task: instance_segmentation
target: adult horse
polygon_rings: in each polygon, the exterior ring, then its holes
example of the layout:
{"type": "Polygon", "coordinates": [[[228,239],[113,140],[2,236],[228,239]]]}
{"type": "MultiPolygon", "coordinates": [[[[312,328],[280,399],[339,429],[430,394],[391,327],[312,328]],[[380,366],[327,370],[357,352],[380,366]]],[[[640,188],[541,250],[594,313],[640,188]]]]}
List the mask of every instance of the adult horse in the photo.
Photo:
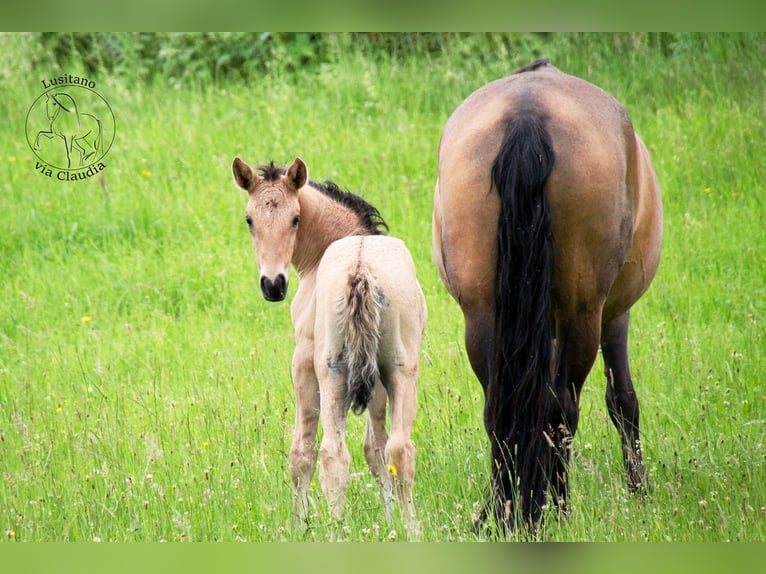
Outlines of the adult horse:
{"type": "Polygon", "coordinates": [[[72,96],[66,93],[47,94],[46,107],[46,114],[51,123],[48,131],[39,131],[35,140],[34,149],[38,150],[40,146],[40,137],[52,138],[56,135],[62,139],[65,147],[68,168],[72,168],[72,156],[75,149],[79,152],[78,168],[91,164],[96,158],[96,152],[101,148],[103,136],[101,121],[94,115],[81,112],[72,96]]]}
{"type": "Polygon", "coordinates": [[[306,165],[299,157],[287,168],[262,165],[258,173],[237,157],[232,167],[236,184],[249,193],[246,215],[260,269],[260,290],[267,301],[282,301],[287,294],[289,266],[294,266],[301,282],[290,306],[296,342],[292,365],[296,405],[296,421],[290,455],[296,524],[304,524],[308,513],[308,490],[317,460],[316,439],[320,416],[324,431],[320,451],[320,482],[334,518],[342,517],[349,476],[350,455],[345,440],[348,409],[360,414],[367,408],[369,416],[364,441],[365,459],[381,487],[385,512],[390,518],[394,489],[398,496],[402,513],[413,536],[418,535],[412,491],[415,468],[415,452],[411,437],[417,402],[416,388],[419,372],[419,351],[426,318],[426,307],[411,255],[402,241],[384,235],[385,225],[377,209],[358,196],[340,190],[333,182],[310,182],[306,165]],[[386,399],[390,401],[390,435],[386,430],[386,399]]]}
{"type": "Polygon", "coordinates": [[[485,392],[484,425],[491,441],[493,499],[488,509],[504,524],[535,527],[549,498],[561,505],[567,504],[570,446],[578,425],[580,391],[601,346],[606,372],[606,401],[610,417],[620,434],[629,488],[636,491],[646,483],[639,432],[639,407],[629,369],[627,340],[630,308],[649,287],[659,263],[662,229],[661,196],[647,149],[635,132],[626,110],[609,94],[583,80],[562,73],[545,60],[538,60],[507,77],[487,84],[468,97],[447,120],[441,139],[433,215],[433,254],[439,273],[450,294],[459,302],[465,318],[465,342],[470,363],[485,392]]]}

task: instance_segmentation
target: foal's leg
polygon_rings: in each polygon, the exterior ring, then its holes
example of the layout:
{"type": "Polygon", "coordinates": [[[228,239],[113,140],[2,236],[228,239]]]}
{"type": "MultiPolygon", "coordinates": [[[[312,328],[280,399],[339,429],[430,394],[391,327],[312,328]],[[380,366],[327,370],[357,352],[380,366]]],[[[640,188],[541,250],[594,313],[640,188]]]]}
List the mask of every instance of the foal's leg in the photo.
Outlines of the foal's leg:
{"type": "Polygon", "coordinates": [[[628,340],[629,311],[604,324],[602,330],[601,344],[607,382],[606,393],[606,402],[611,419],[620,434],[629,490],[636,492],[646,485],[646,479],[641,450],[639,428],[639,404],[634,389],[629,367],[628,354],[628,340]]]}
{"type": "Polygon", "coordinates": [[[368,418],[364,441],[364,451],[366,460],[371,472],[380,486],[381,490],[386,518],[391,519],[393,497],[393,484],[384,459],[386,444],[388,440],[388,435],[386,428],[387,390],[378,382],[368,407],[368,418]]]}
{"type": "Polygon", "coordinates": [[[416,356],[414,361],[401,365],[392,365],[386,372],[384,382],[390,393],[391,399],[391,424],[390,435],[385,450],[385,458],[389,471],[393,476],[401,508],[408,525],[415,526],[415,510],[413,496],[413,486],[415,470],[415,450],[411,437],[417,405],[417,385],[419,368],[416,356]]]}
{"type": "MultiPolygon", "coordinates": [[[[347,408],[346,399],[346,368],[331,367],[325,362],[316,364],[320,389],[320,414],[323,431],[323,436],[320,448],[320,483],[327,499],[330,512],[335,519],[342,519],[349,477],[350,456],[346,443],[347,408]]],[[[338,356],[336,353],[326,356],[338,356]]]]}
{"type": "Polygon", "coordinates": [[[308,514],[308,491],[315,468],[317,455],[316,439],[320,408],[319,388],[313,364],[313,352],[309,345],[302,345],[299,342],[294,353],[292,368],[296,408],[296,416],[290,455],[291,478],[294,492],[293,503],[294,522],[298,525],[304,525],[308,514]]]}

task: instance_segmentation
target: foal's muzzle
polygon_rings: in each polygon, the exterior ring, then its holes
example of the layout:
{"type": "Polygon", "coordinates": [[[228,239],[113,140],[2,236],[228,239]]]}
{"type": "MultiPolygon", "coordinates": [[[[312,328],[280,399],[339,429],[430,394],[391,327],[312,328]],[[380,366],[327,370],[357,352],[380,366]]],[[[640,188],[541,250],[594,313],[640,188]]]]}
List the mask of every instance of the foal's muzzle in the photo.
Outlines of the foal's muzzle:
{"type": "Polygon", "coordinates": [[[288,280],[283,274],[278,274],[273,282],[269,277],[262,276],[260,280],[260,287],[263,295],[266,300],[272,302],[282,301],[286,297],[288,280]]]}

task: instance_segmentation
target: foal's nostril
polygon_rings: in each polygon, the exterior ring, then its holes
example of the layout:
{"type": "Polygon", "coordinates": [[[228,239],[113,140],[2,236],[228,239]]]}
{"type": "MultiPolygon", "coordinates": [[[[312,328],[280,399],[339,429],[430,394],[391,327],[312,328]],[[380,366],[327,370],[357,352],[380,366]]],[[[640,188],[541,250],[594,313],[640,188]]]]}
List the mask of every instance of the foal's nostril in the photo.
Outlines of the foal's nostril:
{"type": "Polygon", "coordinates": [[[280,301],[285,298],[287,290],[287,279],[283,274],[279,274],[274,281],[263,275],[260,280],[260,288],[265,299],[269,301],[280,301]]]}

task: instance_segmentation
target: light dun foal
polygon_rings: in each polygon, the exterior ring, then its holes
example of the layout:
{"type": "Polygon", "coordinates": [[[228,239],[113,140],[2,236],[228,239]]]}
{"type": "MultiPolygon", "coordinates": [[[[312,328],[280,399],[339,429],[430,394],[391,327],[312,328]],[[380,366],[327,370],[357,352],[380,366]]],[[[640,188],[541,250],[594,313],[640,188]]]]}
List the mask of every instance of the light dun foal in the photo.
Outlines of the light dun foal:
{"type": "Polygon", "coordinates": [[[295,523],[305,524],[308,512],[308,490],[317,459],[316,437],[320,416],[323,428],[320,456],[320,482],[333,517],[342,518],[349,476],[350,455],[345,440],[348,409],[358,414],[369,411],[364,444],[365,459],[381,488],[387,519],[391,516],[394,489],[409,529],[417,531],[412,491],[416,453],[410,437],[416,410],[420,344],[426,320],[426,306],[410,253],[400,240],[383,235],[386,227],[377,210],[361,198],[339,189],[332,183],[319,184],[309,180],[307,166],[299,157],[286,169],[271,165],[259,167],[259,174],[237,157],[232,166],[235,182],[250,195],[245,214],[259,266],[261,291],[266,301],[282,301],[287,294],[289,265],[293,265],[301,282],[290,306],[296,341],[292,367],[296,404],[296,421],[290,455],[295,523]],[[390,402],[390,436],[386,429],[387,398],[390,402]]]}

